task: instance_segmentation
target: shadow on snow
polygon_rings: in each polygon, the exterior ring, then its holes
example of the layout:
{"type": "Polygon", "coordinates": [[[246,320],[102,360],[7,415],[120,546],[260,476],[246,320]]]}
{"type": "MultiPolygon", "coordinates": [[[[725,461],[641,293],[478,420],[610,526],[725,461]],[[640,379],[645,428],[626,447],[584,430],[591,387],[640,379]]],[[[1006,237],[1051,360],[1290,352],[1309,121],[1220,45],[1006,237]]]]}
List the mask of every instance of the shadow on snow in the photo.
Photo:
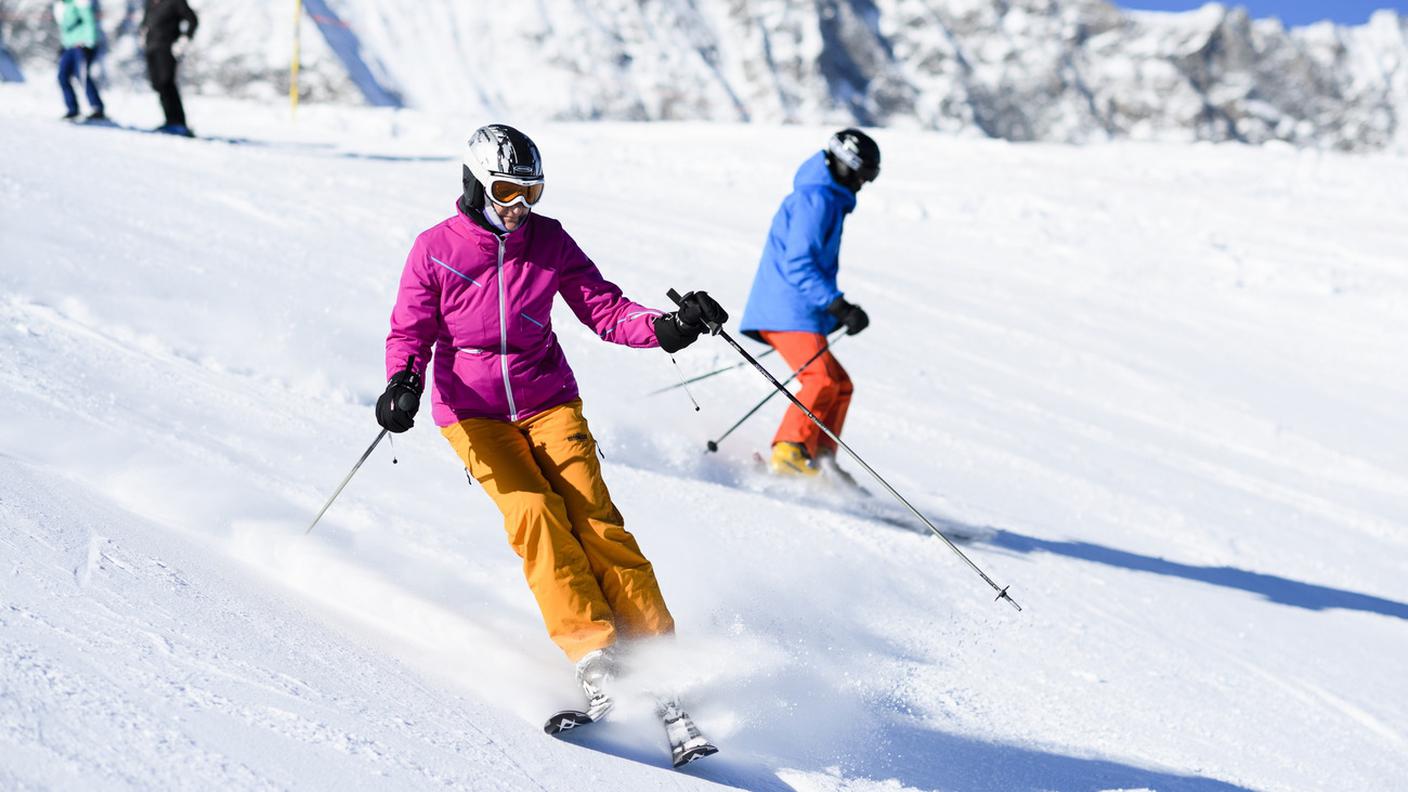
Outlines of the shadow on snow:
{"type": "MultiPolygon", "coordinates": [[[[1157,789],[1163,792],[1251,792],[1248,788],[1214,779],[1140,767],[1106,759],[1085,758],[962,737],[903,723],[898,717],[865,742],[864,756],[837,757],[838,778],[882,782],[896,780],[906,788],[1010,792],[1025,790],[1055,790],[1077,792],[1116,789],[1157,789]]],[[[729,787],[769,792],[794,789],[764,763],[729,758],[727,752],[676,771],[729,787]]],[[[660,753],[660,746],[646,745],[609,722],[562,739],[568,743],[668,771],[669,763],[660,753]]],[[[827,774],[835,771],[829,769],[812,771],[827,774]]]]}
{"type": "MultiPolygon", "coordinates": [[[[906,788],[957,790],[972,792],[1019,792],[1023,790],[1058,790],[1062,792],[1079,792],[1114,789],[1156,789],[1162,792],[1252,792],[1248,788],[1211,778],[1150,769],[1106,759],[1085,758],[1012,745],[977,740],[913,726],[897,724],[885,729],[868,748],[869,756],[842,767],[846,778],[866,778],[880,783],[894,779],[906,788]]],[[[706,771],[700,777],[710,778],[706,771]]]]}
{"type": "MultiPolygon", "coordinates": [[[[1036,538],[992,526],[980,526],[929,513],[925,516],[950,539],[961,544],[983,544],[1021,554],[1044,552],[1125,569],[1186,579],[1260,595],[1273,602],[1314,611],[1333,609],[1355,610],[1408,620],[1408,604],[1376,596],[1230,567],[1198,566],[1135,553],[1083,541],[1056,541],[1036,538]]],[[[932,535],[905,514],[901,520],[888,517],[883,509],[848,508],[835,498],[816,497],[816,493],[800,489],[777,489],[776,483],[748,486],[748,474],[726,464],[705,464],[701,472],[705,480],[783,502],[806,500],[810,506],[834,511],[927,535],[932,535]]],[[[864,500],[869,504],[887,503],[882,493],[864,500]]]]}
{"type": "Polygon", "coordinates": [[[1162,792],[1251,792],[1247,788],[1215,779],[1140,767],[1111,760],[1066,755],[1027,747],[983,741],[896,722],[877,735],[864,758],[845,770],[852,774],[878,780],[896,779],[908,788],[1014,792],[1021,790],[1059,790],[1063,792],[1079,792],[1112,789],[1156,789],[1162,792]]]}
{"type": "Polygon", "coordinates": [[[1181,578],[1258,594],[1276,603],[1317,611],[1335,608],[1374,613],[1408,620],[1408,604],[1374,596],[1231,567],[1197,566],[1134,553],[1087,542],[1056,541],[1033,538],[998,528],[985,542],[993,546],[1018,553],[1045,552],[1126,569],[1181,578]]]}

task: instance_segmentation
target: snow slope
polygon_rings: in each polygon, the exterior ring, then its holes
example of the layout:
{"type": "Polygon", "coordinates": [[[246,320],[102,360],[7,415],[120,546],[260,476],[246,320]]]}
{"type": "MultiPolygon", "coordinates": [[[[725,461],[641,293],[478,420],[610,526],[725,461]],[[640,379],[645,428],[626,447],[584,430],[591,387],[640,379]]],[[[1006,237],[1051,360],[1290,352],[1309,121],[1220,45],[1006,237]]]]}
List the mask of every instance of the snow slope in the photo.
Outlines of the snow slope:
{"type": "MultiPolygon", "coordinates": [[[[574,699],[568,665],[546,639],[492,504],[467,481],[428,422],[378,449],[310,538],[302,528],[377,431],[369,408],[381,389],[381,350],[394,284],[413,235],[449,213],[458,180],[457,142],[484,119],[313,106],[293,125],[251,103],[193,98],[196,130],[242,142],[190,140],[57,124],[43,87],[0,86],[0,395],[0,788],[611,789],[1385,790],[1408,778],[1408,534],[1408,362],[1408,231],[1402,222],[1408,160],[1238,146],[1113,145],[1081,150],[881,130],[887,169],[847,224],[842,285],[872,314],[873,328],[837,347],[859,387],[846,438],[945,527],[974,536],[963,548],[1027,609],[1006,609],[939,541],[757,477],[748,459],[767,442],[781,405],[771,405],[711,457],[702,448],[768,389],[749,371],[695,385],[698,414],[682,394],[641,394],[734,359],[718,341],[669,357],[602,344],[563,310],[555,318],[604,450],[607,480],[657,571],[681,627],[677,643],[642,652],[643,675],[677,686],[724,753],[680,773],[668,769],[660,728],[628,701],[618,721],[571,744],[541,735],[542,716],[574,699]]],[[[523,124],[543,148],[550,182],[544,205],[630,295],[661,306],[666,288],[706,288],[739,309],[773,208],[827,129],[679,124],[523,124]]],[[[150,96],[114,93],[109,112],[137,123],[153,122],[150,96]]]]}

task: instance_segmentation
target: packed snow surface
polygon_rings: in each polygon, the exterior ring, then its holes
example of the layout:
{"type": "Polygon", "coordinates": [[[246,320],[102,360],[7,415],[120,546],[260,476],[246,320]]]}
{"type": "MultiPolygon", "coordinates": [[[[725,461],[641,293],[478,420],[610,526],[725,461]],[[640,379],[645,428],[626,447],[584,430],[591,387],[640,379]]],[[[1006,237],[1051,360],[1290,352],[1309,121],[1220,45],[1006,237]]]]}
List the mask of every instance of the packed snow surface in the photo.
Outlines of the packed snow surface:
{"type": "MultiPolygon", "coordinates": [[[[757,373],[740,368],[683,391],[644,394],[737,359],[722,341],[708,338],[677,356],[605,345],[561,310],[554,322],[579,377],[612,492],[655,566],[680,627],[677,641],[638,654],[638,685],[673,686],[722,753],[680,772],[669,769],[661,727],[629,696],[616,721],[565,742],[541,734],[543,717],[578,700],[568,664],[547,639],[493,505],[466,477],[429,420],[378,448],[311,536],[304,527],[377,432],[370,407],[383,387],[382,348],[395,285],[413,236],[450,213],[459,182],[458,144],[483,119],[321,106],[297,118],[249,102],[193,98],[189,116],[204,141],[58,123],[48,85],[0,88],[0,730],[0,787],[11,789],[502,789],[1389,790],[1408,776],[1408,355],[1407,160],[1242,146],[1123,144],[1077,149],[880,130],[885,169],[847,222],[841,284],[874,324],[836,347],[858,386],[845,437],[1025,607],[1013,611],[936,538],[896,525],[882,506],[769,482],[752,466],[781,413],[779,398],[709,456],[703,447],[769,390],[757,373]]],[[[667,288],[708,289],[739,316],[772,211],[828,128],[685,124],[550,124],[517,119],[543,148],[549,183],[542,205],[631,296],[663,308],[667,288]]],[[[157,124],[154,97],[113,92],[108,113],[136,126],[157,124]]]]}

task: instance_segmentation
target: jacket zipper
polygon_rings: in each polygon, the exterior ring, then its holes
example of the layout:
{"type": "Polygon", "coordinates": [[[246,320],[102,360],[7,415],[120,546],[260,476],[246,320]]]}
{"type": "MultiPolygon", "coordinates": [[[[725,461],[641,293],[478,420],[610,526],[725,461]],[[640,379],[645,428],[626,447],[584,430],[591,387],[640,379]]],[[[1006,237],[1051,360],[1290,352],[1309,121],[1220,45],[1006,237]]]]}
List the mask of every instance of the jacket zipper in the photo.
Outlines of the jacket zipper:
{"type": "Polygon", "coordinates": [[[518,415],[512,391],[509,375],[506,310],[504,275],[505,242],[501,237],[498,242],[497,270],[499,311],[501,336],[501,366],[506,395],[509,409],[509,417],[511,421],[518,421],[518,415]]]}

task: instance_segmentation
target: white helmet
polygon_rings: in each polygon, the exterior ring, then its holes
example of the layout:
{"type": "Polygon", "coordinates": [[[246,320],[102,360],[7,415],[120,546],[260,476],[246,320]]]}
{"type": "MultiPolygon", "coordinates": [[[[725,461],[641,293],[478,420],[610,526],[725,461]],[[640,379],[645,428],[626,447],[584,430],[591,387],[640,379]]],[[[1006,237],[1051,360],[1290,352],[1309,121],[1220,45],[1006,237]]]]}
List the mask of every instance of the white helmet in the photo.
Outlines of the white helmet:
{"type": "Polygon", "coordinates": [[[543,188],[543,172],[541,156],[535,144],[523,133],[507,125],[491,124],[477,129],[468,140],[463,163],[465,170],[465,195],[472,205],[481,203],[483,199],[478,195],[486,194],[496,205],[509,206],[520,203],[531,206],[540,200],[543,188]]]}

